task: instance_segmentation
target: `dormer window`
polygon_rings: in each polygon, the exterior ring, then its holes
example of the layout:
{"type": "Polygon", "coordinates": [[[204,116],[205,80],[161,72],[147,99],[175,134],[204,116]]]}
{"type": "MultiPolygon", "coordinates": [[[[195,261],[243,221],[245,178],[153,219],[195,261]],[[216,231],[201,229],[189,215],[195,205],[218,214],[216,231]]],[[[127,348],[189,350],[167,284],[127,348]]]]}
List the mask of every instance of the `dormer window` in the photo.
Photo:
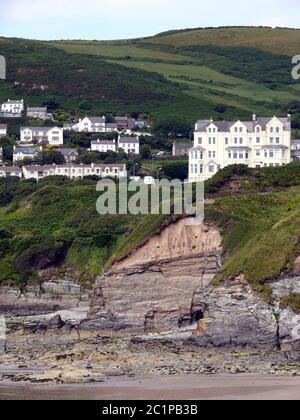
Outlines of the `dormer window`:
{"type": "Polygon", "coordinates": [[[257,126],[255,130],[257,133],[261,132],[261,127],[259,126],[257,126]]]}

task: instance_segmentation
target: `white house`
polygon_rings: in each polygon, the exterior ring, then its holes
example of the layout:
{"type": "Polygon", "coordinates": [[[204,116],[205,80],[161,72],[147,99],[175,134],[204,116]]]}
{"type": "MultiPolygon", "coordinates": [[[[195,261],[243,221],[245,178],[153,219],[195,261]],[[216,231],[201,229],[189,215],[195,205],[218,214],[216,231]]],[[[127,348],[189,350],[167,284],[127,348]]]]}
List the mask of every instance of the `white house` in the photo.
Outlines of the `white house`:
{"type": "Polygon", "coordinates": [[[19,162],[25,159],[31,159],[33,160],[37,158],[40,152],[42,152],[42,147],[31,147],[23,146],[18,147],[14,146],[13,155],[13,162],[19,162]]]}
{"type": "Polygon", "coordinates": [[[79,154],[78,149],[71,148],[57,148],[55,150],[63,155],[66,163],[70,163],[75,162],[79,154]]]}
{"type": "Polygon", "coordinates": [[[116,140],[103,140],[97,139],[99,140],[92,140],[91,143],[91,150],[93,151],[97,151],[103,153],[107,153],[108,151],[117,152],[117,145],[116,140]]]}
{"type": "Polygon", "coordinates": [[[76,124],[64,124],[64,130],[74,131],[80,133],[84,132],[89,133],[105,133],[106,131],[106,117],[104,116],[102,117],[85,117],[84,119],[80,119],[78,123],[76,124]]]}
{"type": "Polygon", "coordinates": [[[123,178],[127,177],[127,172],[125,164],[96,164],[86,165],[67,164],[63,165],[46,165],[40,166],[36,165],[22,166],[24,179],[34,179],[39,180],[49,176],[65,176],[71,179],[81,179],[87,176],[97,176],[103,178],[109,177],[116,178],[123,178]]]}
{"type": "Polygon", "coordinates": [[[43,144],[47,144],[57,146],[63,145],[63,129],[59,127],[21,127],[20,134],[20,143],[25,143],[30,144],[36,142],[43,144]]]}
{"type": "Polygon", "coordinates": [[[232,164],[245,164],[252,168],[269,167],[275,167],[285,165],[291,162],[291,117],[289,114],[287,118],[258,118],[254,114],[252,121],[237,121],[233,122],[225,121],[201,120],[196,123],[196,130],[194,136],[194,146],[189,152],[189,181],[194,182],[203,181],[209,179],[221,169],[232,164]]]}
{"type": "Polygon", "coordinates": [[[139,137],[127,137],[119,136],[118,143],[118,149],[123,149],[127,155],[139,155],[140,151],[140,144],[139,137]]]}
{"type": "Polygon", "coordinates": [[[0,124],[0,137],[3,137],[7,135],[7,125],[5,124],[0,124]]]}
{"type": "Polygon", "coordinates": [[[24,110],[24,100],[12,100],[8,99],[8,101],[2,104],[1,107],[1,112],[5,113],[6,114],[17,114],[21,115],[24,110]]]}
{"type": "Polygon", "coordinates": [[[0,166],[0,178],[15,177],[23,178],[22,177],[22,169],[18,167],[12,167],[4,166],[0,166]]]}

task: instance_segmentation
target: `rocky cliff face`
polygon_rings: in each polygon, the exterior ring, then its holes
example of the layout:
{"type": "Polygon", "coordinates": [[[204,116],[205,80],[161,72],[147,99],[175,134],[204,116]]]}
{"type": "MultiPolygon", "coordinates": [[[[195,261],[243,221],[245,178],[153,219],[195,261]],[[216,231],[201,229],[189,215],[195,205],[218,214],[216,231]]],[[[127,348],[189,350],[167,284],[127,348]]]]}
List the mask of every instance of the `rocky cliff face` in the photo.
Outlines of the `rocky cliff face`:
{"type": "Polygon", "coordinates": [[[55,269],[40,272],[40,276],[43,284],[29,285],[22,291],[16,287],[4,286],[0,286],[0,314],[5,316],[7,323],[12,329],[19,328],[32,328],[32,330],[49,327],[55,327],[53,320],[56,320],[56,325],[61,326],[66,323],[70,325],[78,325],[82,320],[86,318],[89,306],[90,292],[82,287],[76,280],[76,277],[73,272],[66,272],[62,274],[55,269]]]}
{"type": "Polygon", "coordinates": [[[159,235],[155,237],[125,260],[115,265],[111,271],[104,276],[97,279],[89,314],[89,320],[81,324],[85,328],[100,330],[124,330],[141,333],[169,335],[171,337],[184,337],[200,346],[227,347],[259,347],[272,349],[287,345],[297,348],[299,342],[295,333],[295,323],[300,324],[300,319],[290,309],[280,310],[279,299],[300,290],[300,277],[282,278],[269,284],[274,292],[275,304],[269,305],[253,292],[249,284],[241,277],[217,287],[212,282],[222,266],[222,257],[221,236],[214,226],[193,223],[186,219],[168,227],[159,235]]]}

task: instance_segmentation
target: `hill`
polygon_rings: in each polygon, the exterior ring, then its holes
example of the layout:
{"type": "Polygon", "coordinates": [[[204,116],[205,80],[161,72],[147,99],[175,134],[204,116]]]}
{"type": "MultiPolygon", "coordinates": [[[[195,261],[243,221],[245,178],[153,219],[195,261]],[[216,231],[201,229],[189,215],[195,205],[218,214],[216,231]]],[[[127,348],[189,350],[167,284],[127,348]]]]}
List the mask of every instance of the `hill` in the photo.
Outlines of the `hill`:
{"type": "Polygon", "coordinates": [[[8,57],[8,82],[0,82],[0,101],[8,97],[23,96],[34,105],[45,103],[55,104],[62,111],[82,113],[120,113],[141,112],[155,119],[180,118],[191,124],[197,119],[212,116],[217,119],[232,118],[247,118],[254,112],[259,115],[285,114],[290,111],[300,113],[298,102],[300,87],[291,77],[291,55],[297,53],[300,30],[277,28],[243,28],[195,29],[169,32],[152,37],[119,41],[61,41],[45,42],[0,38],[0,53],[8,57]]]}

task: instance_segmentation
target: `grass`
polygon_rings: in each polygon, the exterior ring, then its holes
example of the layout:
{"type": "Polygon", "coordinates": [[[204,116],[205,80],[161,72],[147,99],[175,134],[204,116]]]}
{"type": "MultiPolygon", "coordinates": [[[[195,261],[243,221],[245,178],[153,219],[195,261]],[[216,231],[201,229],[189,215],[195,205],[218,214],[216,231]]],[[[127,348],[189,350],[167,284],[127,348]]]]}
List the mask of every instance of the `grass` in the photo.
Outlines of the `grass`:
{"type": "Polygon", "coordinates": [[[230,46],[240,47],[243,46],[258,48],[262,50],[277,54],[284,54],[292,56],[299,53],[300,30],[281,28],[271,29],[273,28],[241,27],[229,27],[231,28],[197,29],[186,31],[176,31],[173,33],[162,36],[152,37],[145,40],[143,42],[156,44],[154,43],[179,46],[194,45],[203,45],[230,46]]]}
{"type": "Polygon", "coordinates": [[[294,313],[300,314],[300,294],[292,294],[282,299],[280,305],[282,309],[284,309],[288,307],[293,310],[294,313]]]}

